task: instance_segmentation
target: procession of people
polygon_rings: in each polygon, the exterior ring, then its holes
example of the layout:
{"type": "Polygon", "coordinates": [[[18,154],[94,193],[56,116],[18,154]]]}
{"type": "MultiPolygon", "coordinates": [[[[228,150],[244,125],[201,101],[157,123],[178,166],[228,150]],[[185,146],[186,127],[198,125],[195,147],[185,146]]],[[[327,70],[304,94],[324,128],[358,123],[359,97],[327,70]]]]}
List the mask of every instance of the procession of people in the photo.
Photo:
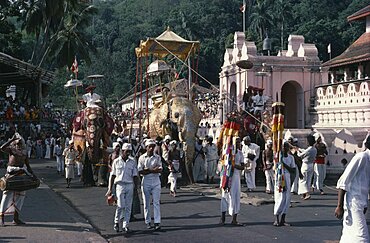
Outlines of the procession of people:
{"type": "MultiPolygon", "coordinates": [[[[135,214],[140,213],[141,204],[138,189],[141,188],[141,198],[143,205],[144,219],[147,229],[161,230],[161,195],[162,187],[168,187],[171,196],[176,197],[179,193],[178,186],[186,184],[185,157],[182,142],[173,138],[169,135],[152,139],[142,134],[127,137],[121,129],[111,137],[113,141],[111,148],[101,147],[102,158],[100,164],[85,164],[86,151],[79,146],[75,147],[75,142],[67,131],[65,136],[51,134],[43,140],[39,139],[35,141],[29,136],[26,142],[19,133],[15,132],[11,138],[0,147],[2,151],[9,154],[7,174],[24,173],[36,179],[29,164],[29,158],[56,159],[56,173],[66,178],[66,187],[73,189],[73,183],[76,173],[81,182],[85,180],[83,173],[88,166],[93,172],[93,184],[99,186],[109,186],[105,195],[116,202],[108,204],[117,206],[113,220],[113,229],[118,232],[130,233],[129,222],[135,219],[135,214]],[[153,204],[153,213],[150,211],[153,204]]],[[[296,138],[290,137],[282,142],[282,157],[278,161],[272,148],[273,141],[267,140],[263,148],[251,140],[256,134],[249,134],[244,137],[234,137],[233,147],[235,156],[231,165],[232,173],[229,178],[231,182],[226,188],[220,178],[221,198],[220,225],[226,225],[226,214],[232,216],[231,225],[244,226],[236,220],[240,210],[240,201],[243,183],[247,193],[253,193],[256,188],[256,176],[258,170],[262,170],[265,177],[265,192],[273,195],[275,204],[272,214],[276,218],[271,225],[278,226],[290,226],[286,219],[288,210],[291,206],[291,194],[299,194],[303,200],[309,200],[313,191],[318,191],[320,195],[324,195],[324,185],[327,149],[319,133],[309,133],[307,137],[307,148],[298,148],[296,138]]],[[[368,240],[366,221],[361,213],[366,212],[365,190],[369,190],[367,181],[369,158],[367,150],[353,159],[338,182],[338,206],[335,213],[338,218],[344,218],[342,239],[368,240]],[[362,198],[359,202],[360,208],[349,203],[345,198],[362,198]],[[354,183],[358,183],[361,190],[354,190],[354,183]],[[361,173],[355,170],[356,166],[363,166],[361,173]],[[354,238],[350,233],[359,232],[354,238]],[[355,221],[355,225],[347,220],[355,221]]],[[[196,137],[195,154],[193,161],[193,176],[196,183],[217,184],[216,179],[222,176],[223,170],[221,163],[223,156],[215,142],[221,133],[212,131],[208,133],[201,124],[196,137]]],[[[13,223],[17,225],[25,224],[19,217],[26,191],[5,190],[3,194],[1,205],[1,225],[5,226],[4,215],[13,214],[14,218],[13,223]]],[[[94,93],[95,85],[89,85],[83,101],[86,107],[102,107],[100,96],[94,93]]],[[[369,150],[370,140],[365,144],[369,150]]]]}

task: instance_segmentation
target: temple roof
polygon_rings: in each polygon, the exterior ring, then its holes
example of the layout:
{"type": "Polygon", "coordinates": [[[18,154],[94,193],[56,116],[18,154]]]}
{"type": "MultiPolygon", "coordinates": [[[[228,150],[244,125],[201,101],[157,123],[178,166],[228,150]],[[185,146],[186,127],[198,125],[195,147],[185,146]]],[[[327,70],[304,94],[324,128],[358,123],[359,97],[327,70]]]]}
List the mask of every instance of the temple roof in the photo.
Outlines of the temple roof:
{"type": "Polygon", "coordinates": [[[43,84],[47,84],[47,85],[51,83],[54,77],[54,73],[32,65],[28,63],[15,58],[4,53],[0,52],[0,80],[2,85],[9,84],[15,84],[13,85],[28,83],[35,81],[39,81],[43,84]]]}
{"type": "Polygon", "coordinates": [[[324,63],[323,64],[324,67],[335,67],[342,66],[354,63],[362,62],[366,61],[370,61],[370,33],[365,33],[363,34],[350,46],[340,55],[324,63]]]}
{"type": "Polygon", "coordinates": [[[358,20],[364,18],[369,15],[370,15],[370,5],[367,6],[351,15],[347,17],[347,20],[350,21],[358,20]]]}

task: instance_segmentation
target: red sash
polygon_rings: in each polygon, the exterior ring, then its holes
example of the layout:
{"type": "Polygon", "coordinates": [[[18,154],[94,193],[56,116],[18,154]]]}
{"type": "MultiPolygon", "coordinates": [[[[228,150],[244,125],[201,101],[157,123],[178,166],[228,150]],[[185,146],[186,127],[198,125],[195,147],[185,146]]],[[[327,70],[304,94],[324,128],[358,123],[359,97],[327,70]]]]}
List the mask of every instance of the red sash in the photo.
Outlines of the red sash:
{"type": "Polygon", "coordinates": [[[315,162],[315,163],[320,164],[325,164],[325,157],[316,157],[315,162]]]}

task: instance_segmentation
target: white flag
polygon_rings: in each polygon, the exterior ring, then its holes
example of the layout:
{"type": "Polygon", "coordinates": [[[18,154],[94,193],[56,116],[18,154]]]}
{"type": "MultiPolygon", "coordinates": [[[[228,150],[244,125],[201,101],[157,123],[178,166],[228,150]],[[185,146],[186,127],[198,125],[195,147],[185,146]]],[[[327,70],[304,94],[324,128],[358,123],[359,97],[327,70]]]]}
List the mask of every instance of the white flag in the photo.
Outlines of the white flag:
{"type": "Polygon", "coordinates": [[[331,53],[331,45],[330,43],[327,47],[327,52],[330,53],[331,53]]]}

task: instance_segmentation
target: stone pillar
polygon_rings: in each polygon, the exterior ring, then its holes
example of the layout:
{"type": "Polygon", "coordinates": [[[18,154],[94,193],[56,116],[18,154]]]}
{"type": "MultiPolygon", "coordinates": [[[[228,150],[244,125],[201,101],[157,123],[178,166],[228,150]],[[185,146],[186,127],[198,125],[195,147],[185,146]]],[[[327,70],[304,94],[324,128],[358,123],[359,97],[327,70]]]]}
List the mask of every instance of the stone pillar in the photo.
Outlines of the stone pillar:
{"type": "Polygon", "coordinates": [[[344,81],[349,81],[349,77],[350,79],[349,74],[349,69],[347,66],[344,70],[344,81]]]}
{"type": "Polygon", "coordinates": [[[357,79],[362,79],[363,77],[364,68],[362,64],[359,64],[358,67],[357,79]]]}
{"type": "Polygon", "coordinates": [[[335,83],[336,81],[335,74],[337,73],[334,71],[330,71],[330,83],[335,83]]]}

